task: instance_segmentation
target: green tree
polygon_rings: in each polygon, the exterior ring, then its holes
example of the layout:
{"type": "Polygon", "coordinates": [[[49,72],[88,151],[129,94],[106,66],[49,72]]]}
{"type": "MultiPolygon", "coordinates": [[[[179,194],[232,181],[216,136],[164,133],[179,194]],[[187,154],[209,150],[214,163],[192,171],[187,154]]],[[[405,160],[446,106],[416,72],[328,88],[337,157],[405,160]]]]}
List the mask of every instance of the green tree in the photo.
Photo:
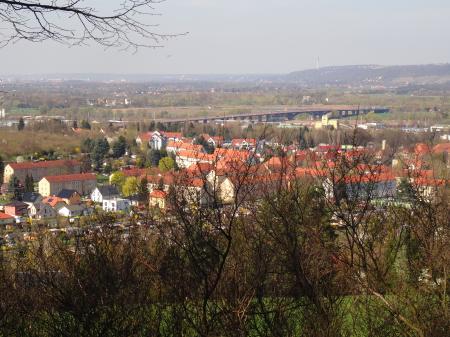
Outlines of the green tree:
{"type": "Polygon", "coordinates": [[[26,192],[34,192],[34,180],[32,175],[26,175],[25,179],[25,183],[24,190],[26,192]]]}
{"type": "Polygon", "coordinates": [[[118,140],[113,143],[112,148],[112,154],[114,158],[119,158],[125,155],[127,147],[127,143],[125,137],[121,136],[119,136],[118,140]]]}
{"type": "Polygon", "coordinates": [[[81,128],[83,129],[87,129],[90,130],[91,128],[91,127],[90,123],[86,120],[82,120],[81,124],[81,128]]]}
{"type": "Polygon", "coordinates": [[[201,136],[197,138],[195,143],[199,145],[202,145],[203,149],[206,153],[210,154],[214,153],[215,148],[214,147],[214,146],[207,142],[207,140],[202,136],[201,136]]]}
{"type": "Polygon", "coordinates": [[[14,199],[16,200],[20,200],[21,198],[22,192],[22,188],[20,182],[16,176],[11,176],[10,179],[8,187],[9,192],[12,194],[14,199]]]}
{"type": "Polygon", "coordinates": [[[170,170],[174,169],[175,165],[175,161],[170,157],[163,157],[159,162],[158,166],[161,171],[166,172],[170,171],[170,170]]]}
{"type": "Polygon", "coordinates": [[[157,150],[149,150],[147,154],[147,166],[153,167],[157,167],[159,165],[159,161],[165,156],[163,156],[161,151],[157,150]]]}
{"type": "Polygon", "coordinates": [[[98,171],[101,167],[105,158],[107,155],[110,149],[108,141],[104,138],[99,138],[95,143],[92,156],[93,162],[98,171]]]}
{"type": "Polygon", "coordinates": [[[149,197],[148,181],[146,177],[143,177],[139,183],[138,190],[137,192],[139,200],[142,202],[147,202],[149,197]]]}
{"type": "Polygon", "coordinates": [[[114,185],[120,189],[122,189],[122,187],[125,182],[126,177],[125,176],[123,172],[118,171],[116,172],[115,172],[111,175],[110,182],[113,186],[114,185]]]}
{"type": "Polygon", "coordinates": [[[137,178],[135,177],[130,177],[126,178],[124,183],[122,187],[122,193],[125,197],[129,197],[136,194],[138,191],[139,184],[137,178]]]}
{"type": "Polygon", "coordinates": [[[18,126],[17,127],[19,131],[22,131],[25,127],[25,123],[23,118],[21,117],[19,120],[18,126]]]}
{"type": "Polygon", "coordinates": [[[87,138],[83,140],[81,144],[81,151],[84,153],[89,153],[93,152],[93,150],[95,146],[95,142],[94,140],[90,138],[87,138]]]}

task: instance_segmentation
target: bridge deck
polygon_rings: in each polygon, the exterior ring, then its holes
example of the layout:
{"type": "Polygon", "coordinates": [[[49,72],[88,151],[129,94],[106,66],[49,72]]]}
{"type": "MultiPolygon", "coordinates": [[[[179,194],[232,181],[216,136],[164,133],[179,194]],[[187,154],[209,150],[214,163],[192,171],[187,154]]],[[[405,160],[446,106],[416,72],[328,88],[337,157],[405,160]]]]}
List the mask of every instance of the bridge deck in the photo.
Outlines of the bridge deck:
{"type": "Polygon", "coordinates": [[[184,118],[170,119],[157,119],[156,121],[164,123],[189,122],[199,122],[219,120],[234,120],[261,117],[276,117],[303,114],[315,114],[319,115],[334,112],[340,113],[347,112],[351,112],[354,114],[366,114],[372,111],[377,112],[375,113],[389,112],[389,109],[385,107],[365,107],[349,105],[315,105],[311,106],[305,106],[283,110],[272,111],[254,112],[249,113],[215,116],[188,117],[184,118]]]}

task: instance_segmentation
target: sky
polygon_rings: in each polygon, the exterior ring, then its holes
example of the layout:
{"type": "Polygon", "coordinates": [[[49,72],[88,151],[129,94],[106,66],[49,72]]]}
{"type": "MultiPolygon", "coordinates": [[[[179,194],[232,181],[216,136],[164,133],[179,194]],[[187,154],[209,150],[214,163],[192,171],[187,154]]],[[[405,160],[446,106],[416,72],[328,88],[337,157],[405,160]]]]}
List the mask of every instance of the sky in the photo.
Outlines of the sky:
{"type": "MultiPolygon", "coordinates": [[[[153,74],[253,74],[286,73],[299,70],[314,68],[319,57],[321,67],[327,66],[357,64],[380,64],[384,65],[450,63],[450,1],[446,0],[214,0],[167,0],[154,6],[161,15],[145,18],[148,24],[158,24],[156,31],[173,34],[188,32],[189,33],[163,42],[164,47],[156,49],[141,49],[136,53],[101,48],[97,46],[69,47],[52,42],[34,43],[23,41],[0,48],[0,74],[82,73],[153,74]]],[[[117,0],[88,0],[90,4],[97,5],[103,10],[111,9],[117,0]]]]}

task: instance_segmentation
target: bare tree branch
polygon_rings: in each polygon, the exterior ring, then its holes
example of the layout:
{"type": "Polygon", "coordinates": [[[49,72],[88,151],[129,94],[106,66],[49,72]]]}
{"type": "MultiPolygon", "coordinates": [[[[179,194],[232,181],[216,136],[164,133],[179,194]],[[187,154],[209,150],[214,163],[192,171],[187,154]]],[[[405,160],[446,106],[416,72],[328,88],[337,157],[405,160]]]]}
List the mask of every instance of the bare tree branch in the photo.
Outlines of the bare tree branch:
{"type": "Polygon", "coordinates": [[[139,47],[148,47],[152,48],[161,47],[163,40],[184,34],[166,34],[157,32],[157,25],[145,23],[145,18],[149,16],[158,16],[154,6],[165,0],[125,0],[109,13],[104,13],[93,7],[82,5],[86,0],[48,0],[44,1],[32,0],[20,1],[0,0],[0,47],[22,40],[37,42],[52,40],[69,45],[83,45],[93,42],[106,48],[115,47],[120,49],[137,51],[139,47]]]}

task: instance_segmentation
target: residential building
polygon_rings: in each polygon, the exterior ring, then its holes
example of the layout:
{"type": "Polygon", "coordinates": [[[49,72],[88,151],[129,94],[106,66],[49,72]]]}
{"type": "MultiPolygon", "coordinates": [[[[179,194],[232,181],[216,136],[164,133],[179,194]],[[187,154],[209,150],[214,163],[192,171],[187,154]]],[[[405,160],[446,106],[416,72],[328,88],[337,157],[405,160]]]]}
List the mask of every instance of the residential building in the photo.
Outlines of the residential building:
{"type": "Polygon", "coordinates": [[[4,210],[6,214],[13,216],[27,216],[28,214],[28,206],[26,203],[19,201],[14,201],[10,203],[9,203],[4,206],[4,210]]]}
{"type": "Polygon", "coordinates": [[[20,182],[24,183],[27,175],[33,178],[35,182],[37,182],[46,176],[52,176],[70,174],[79,173],[81,169],[81,165],[80,162],[73,160],[57,160],[53,161],[28,162],[18,163],[11,163],[7,165],[4,170],[4,183],[8,183],[13,175],[17,177],[20,182]]]}
{"type": "Polygon", "coordinates": [[[104,211],[109,212],[118,212],[123,211],[125,212],[131,209],[131,201],[127,199],[117,198],[114,198],[110,199],[103,199],[102,208],[104,211]]]}
{"type": "Polygon", "coordinates": [[[246,138],[248,139],[233,139],[231,143],[231,146],[236,149],[252,149],[256,148],[256,139],[252,139],[246,138]]]}
{"type": "Polygon", "coordinates": [[[140,134],[136,139],[136,143],[141,146],[148,144],[150,148],[156,150],[160,150],[165,148],[169,140],[178,141],[182,139],[182,134],[179,132],[163,132],[155,131],[153,132],[149,132],[140,134]]]}
{"type": "Polygon", "coordinates": [[[22,202],[26,203],[29,207],[33,204],[41,202],[43,199],[43,198],[39,193],[35,192],[25,192],[22,198],[22,202]]]}
{"type": "Polygon", "coordinates": [[[9,225],[13,225],[15,222],[15,217],[8,214],[2,213],[0,213],[0,225],[4,226],[9,225]]]}
{"type": "Polygon", "coordinates": [[[48,204],[43,202],[39,202],[32,204],[29,208],[29,216],[36,219],[40,220],[45,219],[52,218],[56,217],[57,214],[54,208],[48,204]]]}
{"type": "Polygon", "coordinates": [[[92,192],[93,189],[95,189],[97,181],[95,175],[91,173],[86,173],[82,174],[77,174],[54,176],[47,176],[43,178],[39,181],[39,193],[44,196],[49,196],[57,194],[64,189],[74,190],[83,196],[87,195],[92,192]]]}
{"type": "Polygon", "coordinates": [[[150,207],[154,207],[158,208],[162,210],[166,209],[167,203],[167,193],[163,191],[159,190],[153,190],[150,194],[149,199],[149,203],[150,207]]]}
{"type": "Polygon", "coordinates": [[[81,216],[87,214],[86,209],[84,206],[80,205],[64,205],[60,207],[59,207],[57,211],[59,216],[68,217],[76,217],[81,216]]]}
{"type": "Polygon", "coordinates": [[[63,189],[55,196],[59,198],[60,198],[66,203],[69,205],[73,205],[80,204],[81,202],[81,197],[79,193],[77,191],[69,189],[63,189]]]}
{"type": "Polygon", "coordinates": [[[196,163],[207,163],[211,164],[217,159],[216,155],[212,154],[208,154],[196,151],[186,150],[182,150],[177,153],[176,160],[176,162],[179,168],[187,168],[196,163]]]}
{"type": "Polygon", "coordinates": [[[119,198],[120,194],[116,186],[112,185],[105,185],[103,186],[99,186],[94,189],[91,194],[91,200],[97,203],[103,203],[104,198],[105,199],[110,199],[119,198]]]}
{"type": "Polygon", "coordinates": [[[60,205],[64,205],[66,204],[64,200],[55,196],[51,196],[43,199],[42,202],[43,203],[50,205],[52,208],[57,209],[60,205]]]}

